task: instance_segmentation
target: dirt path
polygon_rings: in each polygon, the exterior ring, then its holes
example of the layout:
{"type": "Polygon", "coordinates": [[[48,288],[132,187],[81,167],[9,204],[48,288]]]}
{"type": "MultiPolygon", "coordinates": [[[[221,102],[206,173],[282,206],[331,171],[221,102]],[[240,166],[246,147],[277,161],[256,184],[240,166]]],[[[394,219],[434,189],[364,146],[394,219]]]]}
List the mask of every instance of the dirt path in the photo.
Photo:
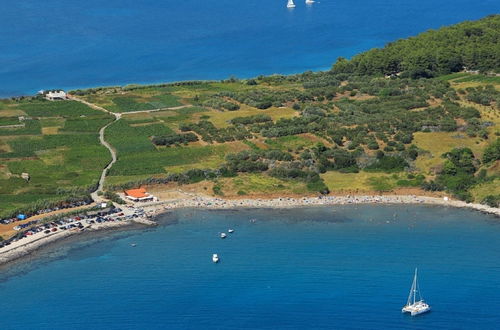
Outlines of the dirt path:
{"type": "Polygon", "coordinates": [[[100,177],[99,182],[97,189],[93,192],[91,194],[92,199],[96,202],[102,202],[103,198],[96,193],[99,191],[103,191],[104,186],[107,172],[113,165],[117,160],[117,155],[115,150],[105,139],[105,135],[104,135],[106,128],[120,119],[122,117],[118,114],[115,114],[115,120],[109,123],[100,129],[99,134],[99,139],[101,144],[108,149],[112,157],[111,161],[103,170],[100,177]]]}
{"type": "Polygon", "coordinates": [[[143,113],[156,112],[166,110],[175,110],[184,108],[188,107],[192,107],[192,105],[183,105],[175,107],[136,111],[126,112],[120,113],[112,112],[102,107],[79,98],[72,95],[68,95],[68,99],[80,102],[96,110],[101,111],[112,115],[116,118],[114,120],[103,127],[99,131],[99,140],[101,144],[108,149],[112,157],[111,161],[103,170],[100,177],[98,186],[96,190],[90,194],[95,202],[99,202],[103,201],[103,197],[98,195],[97,192],[103,190],[105,182],[107,172],[113,165],[117,160],[117,156],[116,151],[105,139],[105,132],[106,128],[120,119],[121,119],[122,115],[131,114],[143,113]]]}
{"type": "Polygon", "coordinates": [[[103,190],[105,182],[107,172],[113,165],[117,160],[117,156],[116,151],[109,142],[105,141],[105,132],[106,128],[120,119],[123,114],[112,112],[104,108],[84,100],[68,94],[68,98],[75,101],[80,102],[96,110],[105,112],[114,116],[114,120],[102,127],[99,131],[99,140],[101,144],[108,149],[112,157],[112,161],[102,170],[97,189],[91,193],[91,196],[94,201],[98,203],[103,201],[105,199],[103,197],[98,195],[98,192],[103,190]]]}
{"type": "Polygon", "coordinates": [[[125,115],[129,114],[146,113],[163,111],[168,110],[177,110],[190,107],[193,107],[193,105],[186,104],[188,105],[184,105],[173,107],[160,108],[148,110],[142,110],[126,112],[122,112],[121,114],[125,115]]]}

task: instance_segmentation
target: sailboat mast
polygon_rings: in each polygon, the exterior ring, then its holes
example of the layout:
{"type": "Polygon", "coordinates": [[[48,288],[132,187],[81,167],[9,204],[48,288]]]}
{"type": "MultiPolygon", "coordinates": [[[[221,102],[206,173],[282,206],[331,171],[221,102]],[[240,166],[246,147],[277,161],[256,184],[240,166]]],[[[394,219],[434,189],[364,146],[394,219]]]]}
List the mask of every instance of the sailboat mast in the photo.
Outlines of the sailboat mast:
{"type": "Polygon", "coordinates": [[[417,269],[416,267],[415,272],[413,287],[413,291],[414,289],[413,296],[413,303],[414,305],[416,300],[417,284],[418,286],[417,281],[417,269]]]}
{"type": "Polygon", "coordinates": [[[415,281],[413,281],[411,286],[407,302],[407,306],[411,305],[412,301],[412,297],[414,294],[414,287],[415,281]]]}

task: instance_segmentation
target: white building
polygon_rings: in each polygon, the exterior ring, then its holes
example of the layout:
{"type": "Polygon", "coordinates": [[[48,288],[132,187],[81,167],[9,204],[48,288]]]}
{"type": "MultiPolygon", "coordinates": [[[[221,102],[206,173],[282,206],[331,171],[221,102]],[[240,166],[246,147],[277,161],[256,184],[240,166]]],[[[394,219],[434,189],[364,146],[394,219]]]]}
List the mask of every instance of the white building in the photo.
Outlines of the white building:
{"type": "Polygon", "coordinates": [[[45,94],[46,99],[53,101],[56,100],[63,100],[67,99],[67,97],[66,93],[62,90],[57,90],[55,91],[50,91],[45,94]]]}

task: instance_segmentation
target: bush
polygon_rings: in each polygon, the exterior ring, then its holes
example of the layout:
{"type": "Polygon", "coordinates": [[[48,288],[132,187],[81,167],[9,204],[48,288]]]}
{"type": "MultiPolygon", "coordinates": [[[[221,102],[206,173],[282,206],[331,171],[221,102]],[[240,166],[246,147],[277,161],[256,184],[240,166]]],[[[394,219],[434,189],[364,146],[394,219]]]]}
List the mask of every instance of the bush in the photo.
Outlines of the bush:
{"type": "Polygon", "coordinates": [[[497,208],[498,206],[499,208],[500,200],[500,195],[488,195],[480,202],[483,204],[485,204],[491,207],[497,208]]]}
{"type": "Polygon", "coordinates": [[[163,145],[168,146],[172,145],[181,144],[198,141],[198,137],[193,133],[188,133],[184,134],[173,134],[162,136],[156,136],[152,138],[152,142],[156,145],[163,145]]]}
{"type": "Polygon", "coordinates": [[[126,204],[126,202],[116,193],[112,191],[106,191],[104,194],[104,196],[105,198],[114,202],[118,204],[126,204]]]}
{"type": "Polygon", "coordinates": [[[366,168],[366,169],[371,170],[394,171],[401,171],[405,169],[405,168],[409,166],[408,164],[402,157],[398,156],[383,156],[382,158],[378,159],[373,163],[367,167],[366,168]]]}
{"type": "Polygon", "coordinates": [[[489,163],[498,160],[500,160],[500,139],[495,139],[497,140],[485,148],[483,156],[483,162],[485,163],[489,163]]]}

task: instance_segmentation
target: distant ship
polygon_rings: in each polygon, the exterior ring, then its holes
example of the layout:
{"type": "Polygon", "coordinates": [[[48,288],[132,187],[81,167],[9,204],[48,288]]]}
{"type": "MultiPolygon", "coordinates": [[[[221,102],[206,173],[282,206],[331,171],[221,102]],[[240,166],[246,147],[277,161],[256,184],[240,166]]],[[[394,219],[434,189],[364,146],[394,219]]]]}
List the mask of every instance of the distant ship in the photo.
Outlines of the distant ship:
{"type": "Polygon", "coordinates": [[[294,0],[288,0],[287,7],[288,8],[295,8],[296,6],[293,1],[294,0]]]}
{"type": "Polygon", "coordinates": [[[406,305],[402,309],[402,313],[409,313],[414,316],[430,311],[430,306],[424,302],[420,293],[417,278],[417,269],[415,269],[415,273],[409,296],[406,305]],[[418,300],[416,299],[418,294],[418,300]]]}

